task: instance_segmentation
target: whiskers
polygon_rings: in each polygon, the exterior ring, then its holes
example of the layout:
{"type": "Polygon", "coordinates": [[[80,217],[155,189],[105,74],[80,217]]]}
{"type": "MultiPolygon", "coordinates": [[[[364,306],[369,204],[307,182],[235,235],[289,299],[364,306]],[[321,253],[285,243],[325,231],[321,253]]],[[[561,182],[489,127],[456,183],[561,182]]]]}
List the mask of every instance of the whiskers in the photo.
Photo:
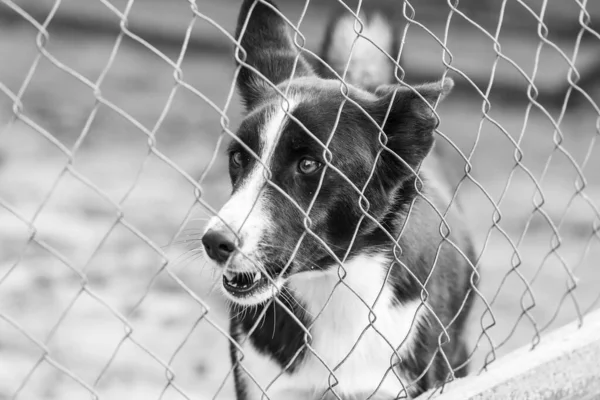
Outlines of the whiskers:
{"type": "MultiPolygon", "coordinates": [[[[323,268],[320,266],[315,262],[309,259],[299,260],[296,255],[292,261],[292,262],[300,266],[305,270],[319,270],[323,268]]],[[[281,251],[291,254],[289,255],[294,254],[294,249],[286,246],[273,245],[264,243],[260,243],[260,248],[278,250],[280,254],[281,251]]],[[[286,270],[291,267],[286,265],[289,263],[289,260],[283,264],[288,267],[286,270]]]]}
{"type": "MultiPolygon", "coordinates": [[[[198,273],[204,275],[208,268],[211,274],[206,274],[207,281],[205,287],[207,296],[213,296],[215,292],[224,290],[222,281],[224,272],[229,271],[240,275],[243,280],[253,281],[257,272],[261,273],[263,278],[269,281],[269,290],[274,291],[271,298],[265,302],[258,304],[239,304],[224,293],[220,298],[224,300],[230,311],[229,319],[239,319],[252,318],[261,328],[266,322],[263,311],[265,307],[273,307],[272,313],[274,336],[277,323],[277,319],[281,319],[281,313],[295,314],[299,311],[312,318],[312,314],[290,288],[281,284],[280,277],[284,271],[272,270],[269,266],[294,254],[293,264],[286,261],[278,264],[283,268],[287,265],[286,272],[291,268],[309,271],[313,270],[318,271],[322,269],[315,261],[308,259],[299,260],[292,247],[280,244],[260,243],[253,254],[247,254],[237,251],[235,257],[236,263],[235,268],[228,263],[224,266],[216,268],[211,268],[211,263],[202,243],[202,237],[205,230],[201,227],[193,226],[181,230],[178,236],[165,247],[170,250],[177,249],[176,256],[171,262],[177,269],[181,270],[194,263],[194,274],[198,273]],[[240,261],[242,262],[243,270],[238,270],[240,261]]],[[[190,221],[205,221],[208,219],[191,219],[190,221]]]]}
{"type": "MultiPolygon", "coordinates": [[[[314,318],[314,315],[309,311],[297,300],[293,294],[287,287],[283,287],[279,292],[279,296],[288,303],[291,307],[297,307],[301,309],[306,315],[312,319],[314,318]]],[[[286,305],[282,305],[289,309],[286,305]]],[[[292,312],[294,310],[288,310],[292,312]]]]}
{"type": "MultiPolygon", "coordinates": [[[[245,319],[251,312],[253,318],[257,318],[259,311],[262,311],[263,305],[259,304],[253,305],[246,305],[242,306],[234,302],[227,298],[227,305],[230,311],[229,320],[239,319],[245,319]],[[235,310],[239,310],[235,315],[230,313],[235,310]]],[[[264,320],[265,320],[264,316],[263,316],[261,324],[264,324],[264,320]]]]}
{"type": "Polygon", "coordinates": [[[208,259],[202,241],[202,237],[204,232],[203,228],[190,227],[180,231],[176,238],[166,245],[161,247],[162,250],[171,252],[177,249],[178,253],[171,261],[174,268],[179,268],[182,270],[191,264],[201,259],[204,259],[202,270],[207,263],[208,259]]]}

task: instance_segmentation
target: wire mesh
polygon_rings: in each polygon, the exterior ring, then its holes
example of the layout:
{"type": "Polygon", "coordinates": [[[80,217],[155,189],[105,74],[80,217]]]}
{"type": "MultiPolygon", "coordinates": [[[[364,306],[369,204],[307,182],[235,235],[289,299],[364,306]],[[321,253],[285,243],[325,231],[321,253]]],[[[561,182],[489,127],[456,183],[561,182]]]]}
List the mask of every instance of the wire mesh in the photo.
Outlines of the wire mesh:
{"type": "MultiPolygon", "coordinates": [[[[241,117],[234,86],[242,67],[252,69],[240,44],[215,16],[194,1],[162,5],[165,15],[173,7],[185,7],[185,27],[176,46],[160,49],[131,27],[139,1],[129,0],[120,6],[105,0],[95,2],[118,27],[114,39],[87,39],[107,55],[93,59],[95,79],[76,56],[83,40],[51,27],[71,5],[55,0],[41,16],[30,3],[2,0],[0,11],[21,25],[4,28],[36,44],[30,59],[15,58],[16,69],[0,70],[0,121],[4,126],[0,132],[0,242],[5,250],[0,257],[0,353],[1,375],[0,398],[63,398],[80,393],[95,398],[233,398],[229,343],[240,367],[265,392],[269,389],[255,380],[253,366],[245,361],[243,345],[231,338],[225,304],[213,292],[217,281],[197,274],[202,227],[227,197],[224,166],[219,151],[225,141],[237,139],[231,123],[241,117]],[[125,64],[135,69],[126,79],[140,75],[149,59],[158,66],[148,73],[150,79],[163,80],[167,93],[147,115],[116,96],[114,89],[127,81],[110,82],[125,64]],[[216,76],[225,79],[213,87],[207,84],[219,63],[188,75],[191,53],[208,56],[190,44],[199,25],[212,30],[233,52],[239,67],[216,76]],[[65,83],[78,86],[90,104],[69,137],[37,106],[58,107],[65,83]],[[182,118],[194,112],[189,106],[178,112],[183,97],[202,106],[202,118],[213,118],[211,129],[199,139],[200,157],[188,148],[190,138],[166,140],[171,116],[182,118]],[[124,158],[110,177],[119,180],[120,168],[126,168],[130,177],[111,187],[101,175],[122,151],[124,158]],[[119,60],[120,55],[144,49],[148,58],[119,60]],[[48,68],[62,75],[60,85],[46,72],[48,68]],[[54,53],[75,54],[67,64],[54,53]],[[151,191],[165,192],[165,199],[150,195],[151,191]],[[105,133],[106,126],[117,127],[118,133],[105,133]],[[147,182],[157,170],[161,180],[147,182]],[[132,147],[139,151],[134,165],[132,147]],[[153,188],[139,194],[141,186],[153,188]],[[56,37],[59,47],[50,46],[56,37]]],[[[477,304],[471,316],[472,343],[469,360],[477,373],[513,347],[529,343],[534,349],[549,328],[576,318],[583,325],[585,315],[600,303],[597,272],[591,267],[600,248],[600,228],[597,139],[600,132],[600,112],[592,85],[582,86],[581,61],[599,41],[586,0],[570,2],[566,9],[577,14],[576,27],[568,40],[551,38],[547,18],[550,2],[493,1],[494,18],[484,25],[476,21],[469,2],[448,1],[443,10],[435,9],[436,23],[421,21],[419,7],[406,0],[396,6],[401,22],[399,55],[391,54],[363,33],[363,1],[352,6],[339,0],[335,3],[355,18],[352,50],[360,40],[369,42],[395,65],[397,82],[412,89],[410,64],[426,63],[409,46],[427,39],[436,46],[437,77],[453,76],[466,94],[445,114],[432,107],[439,122],[435,139],[447,147],[462,170],[454,186],[451,204],[461,195],[473,200],[474,212],[465,211],[474,222],[478,254],[473,264],[450,238],[451,225],[445,221],[449,209],[437,209],[440,236],[431,277],[443,244],[455,247],[472,267],[471,290],[477,304]],[[482,72],[464,68],[473,58],[460,61],[464,51],[455,45],[456,25],[477,33],[488,50],[492,48],[491,65],[482,72]],[[516,12],[536,28],[533,58],[524,58],[506,40],[507,19],[516,12]],[[494,96],[508,71],[522,86],[526,99],[513,105],[494,96]],[[550,78],[564,86],[549,101],[544,90],[550,78]],[[466,113],[467,108],[473,127],[462,128],[466,113]],[[547,55],[555,57],[548,68],[547,55]]],[[[298,53],[292,76],[302,55],[318,61],[337,79],[343,99],[328,141],[322,144],[326,170],[334,171],[355,191],[362,214],[350,243],[354,242],[363,221],[375,224],[389,234],[398,267],[411,271],[401,260],[399,237],[393,237],[370,212],[365,192],[376,165],[361,188],[333,165],[329,148],[345,104],[359,105],[348,96],[347,76],[353,49],[342,72],[330,68],[308,43],[312,2],[305,0],[295,19],[277,11],[290,27],[298,53]]],[[[304,345],[275,379],[280,379],[303,351],[309,352],[326,370],[328,387],[315,398],[341,398],[336,373],[369,331],[383,337],[394,356],[379,385],[393,373],[404,389],[395,396],[404,399],[427,371],[408,382],[395,373],[402,356],[375,325],[382,287],[373,302],[359,298],[369,317],[354,346],[338,365],[329,365],[312,344],[312,325],[304,326],[280,297],[272,298],[304,331],[304,345]]],[[[267,185],[300,209],[305,229],[283,271],[289,267],[306,237],[330,247],[312,228],[311,213],[325,176],[306,210],[272,181],[268,167],[263,165],[267,185]]],[[[423,283],[418,312],[441,328],[437,351],[453,371],[443,347],[449,339],[446,326],[427,303],[429,295],[423,283]]],[[[342,258],[335,259],[339,280],[314,321],[318,320],[337,289],[360,295],[345,281],[350,245],[342,258]]],[[[271,84],[281,97],[282,111],[317,142],[315,135],[289,112],[289,86],[283,91],[271,84]]],[[[4,60],[22,44],[1,39],[4,60]]],[[[389,150],[383,130],[378,126],[381,147],[375,160],[389,150]]],[[[418,196],[435,208],[430,199],[417,187],[418,196]]],[[[237,3],[226,6],[227,13],[237,14],[237,3]]],[[[230,55],[218,61],[234,68],[230,55]]],[[[69,120],[68,107],[55,112],[69,120]]],[[[252,332],[259,326],[262,316],[257,316],[252,332]]],[[[68,98],[65,105],[84,100],[68,98]]],[[[136,85],[117,93],[123,96],[136,85]]]]}

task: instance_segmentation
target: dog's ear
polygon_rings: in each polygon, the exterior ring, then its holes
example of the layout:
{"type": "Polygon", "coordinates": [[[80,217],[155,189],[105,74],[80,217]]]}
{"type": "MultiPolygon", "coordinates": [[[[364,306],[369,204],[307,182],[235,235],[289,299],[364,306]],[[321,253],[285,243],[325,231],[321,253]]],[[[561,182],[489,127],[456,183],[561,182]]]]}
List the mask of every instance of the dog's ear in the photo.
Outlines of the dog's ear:
{"type": "MultiPolygon", "coordinates": [[[[236,32],[236,38],[240,43],[246,54],[245,60],[243,51],[239,51],[236,61],[237,65],[242,65],[237,81],[237,85],[247,109],[251,110],[264,95],[273,91],[272,85],[276,85],[290,78],[298,55],[298,49],[294,43],[293,30],[280,14],[276,6],[270,0],[244,0],[238,18],[236,32]],[[264,78],[252,70],[257,70],[264,78]]],[[[308,76],[314,74],[308,62],[300,55],[293,77],[308,76]]]]}
{"type": "MultiPolygon", "coordinates": [[[[387,138],[387,147],[396,154],[413,169],[426,157],[433,145],[434,140],[433,133],[439,122],[436,114],[433,110],[433,106],[450,92],[454,84],[451,78],[447,78],[443,81],[411,87],[398,85],[388,85],[380,86],[376,91],[377,98],[367,110],[379,124],[383,124],[383,130],[387,138]]],[[[390,172],[401,170],[412,174],[400,160],[392,155],[384,153],[383,160],[390,172]]]]}

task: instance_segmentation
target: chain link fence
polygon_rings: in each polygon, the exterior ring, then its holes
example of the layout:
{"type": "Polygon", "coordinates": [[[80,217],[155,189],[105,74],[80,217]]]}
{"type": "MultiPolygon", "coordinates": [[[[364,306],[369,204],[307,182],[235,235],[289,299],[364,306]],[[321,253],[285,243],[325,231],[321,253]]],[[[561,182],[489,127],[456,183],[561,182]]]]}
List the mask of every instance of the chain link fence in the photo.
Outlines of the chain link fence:
{"type": "MultiPolygon", "coordinates": [[[[219,149],[233,136],[242,115],[234,84],[240,68],[234,68],[231,50],[236,42],[231,28],[239,7],[238,2],[89,1],[80,3],[1,0],[0,5],[0,125],[0,398],[131,398],[188,399],[233,398],[227,307],[214,288],[218,281],[204,265],[200,239],[206,222],[228,197],[227,164],[219,149]]],[[[476,239],[477,258],[474,279],[481,280],[469,324],[472,372],[482,372],[500,356],[523,344],[538,345],[548,330],[575,319],[584,325],[586,315],[600,303],[600,277],[595,261],[600,254],[600,158],[596,144],[600,129],[597,78],[599,34],[593,27],[600,9],[586,0],[567,2],[504,0],[481,2],[456,0],[441,5],[404,1],[390,6],[398,22],[400,53],[397,77],[412,83],[452,76],[457,86],[449,101],[436,109],[441,123],[435,137],[447,157],[447,172],[454,176],[453,199],[464,197],[465,215],[476,239]]],[[[361,33],[360,10],[368,4],[313,1],[281,4],[284,17],[297,34],[296,46],[315,59],[327,16],[333,7],[357,18],[355,43],[370,40],[361,33]]]]}

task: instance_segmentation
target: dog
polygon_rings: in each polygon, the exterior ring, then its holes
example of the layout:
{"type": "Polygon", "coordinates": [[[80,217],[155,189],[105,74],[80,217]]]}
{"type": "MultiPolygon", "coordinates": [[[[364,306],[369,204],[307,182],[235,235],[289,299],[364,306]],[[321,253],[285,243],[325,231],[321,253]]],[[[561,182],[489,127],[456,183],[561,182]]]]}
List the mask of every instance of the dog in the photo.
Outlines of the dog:
{"type": "MultiPolygon", "coordinates": [[[[450,205],[452,197],[431,167],[441,163],[432,150],[438,117],[431,107],[448,94],[454,84],[450,79],[412,87],[391,81],[390,69],[378,76],[370,67],[366,84],[360,63],[351,67],[350,82],[324,78],[297,47],[292,29],[271,0],[243,0],[236,29],[238,74],[237,86],[247,112],[228,148],[232,196],[206,226],[202,239],[204,250],[218,272],[222,291],[230,304],[231,358],[237,399],[379,399],[412,398],[453,378],[466,375],[468,355],[464,331],[475,288],[473,277],[475,261],[472,242],[459,209],[450,205]]],[[[348,47],[338,39],[355,33],[337,19],[330,31],[328,49],[348,47]]],[[[384,31],[370,25],[382,22],[373,17],[366,28],[374,32],[384,31]]]]}

